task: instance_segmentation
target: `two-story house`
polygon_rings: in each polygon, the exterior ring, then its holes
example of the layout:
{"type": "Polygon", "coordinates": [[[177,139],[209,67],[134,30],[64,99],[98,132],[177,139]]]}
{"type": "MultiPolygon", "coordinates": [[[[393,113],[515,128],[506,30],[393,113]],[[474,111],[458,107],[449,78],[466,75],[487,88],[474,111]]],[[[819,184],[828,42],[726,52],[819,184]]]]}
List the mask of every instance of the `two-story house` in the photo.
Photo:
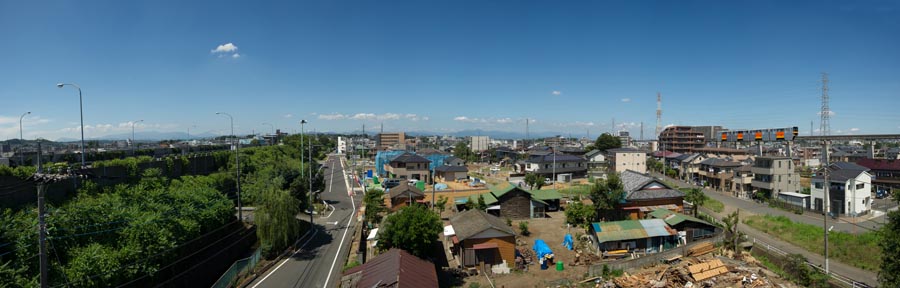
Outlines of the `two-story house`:
{"type": "Polygon", "coordinates": [[[629,170],[641,173],[646,173],[647,169],[646,165],[647,153],[637,149],[628,147],[630,148],[625,148],[607,149],[607,159],[609,167],[609,172],[614,172],[621,173],[629,170]]]}
{"type": "Polygon", "coordinates": [[[384,168],[389,178],[406,179],[416,179],[422,181],[430,182],[430,174],[429,165],[431,161],[421,156],[410,153],[403,153],[393,158],[387,163],[384,164],[384,168]]]}
{"type": "Polygon", "coordinates": [[[700,163],[699,173],[701,182],[706,186],[713,188],[715,190],[726,191],[731,188],[734,175],[734,170],[741,167],[742,163],[719,158],[708,158],[700,163]]]}
{"type": "Polygon", "coordinates": [[[748,164],[734,169],[734,173],[732,182],[733,184],[732,191],[734,196],[739,198],[750,199],[755,192],[752,185],[753,175],[751,171],[751,165],[748,164]]]}
{"type": "Polygon", "coordinates": [[[750,171],[754,174],[751,186],[759,192],[763,193],[765,197],[774,198],[781,192],[796,192],[800,190],[799,175],[794,170],[795,166],[791,158],[782,156],[762,156],[756,158],[750,171]]]}
{"type": "MultiPolygon", "coordinates": [[[[872,184],[876,192],[885,191],[889,192],[893,189],[900,189],[900,160],[892,159],[876,159],[866,158],[855,162],[859,165],[870,169],[869,173],[872,175],[872,184]]],[[[889,193],[885,193],[886,195],[890,195],[889,193]]]]}
{"type": "MultiPolygon", "coordinates": [[[[867,213],[870,211],[872,203],[872,176],[868,171],[870,169],[850,162],[838,162],[830,165],[827,170],[830,209],[831,213],[836,214],[853,216],[867,213]]],[[[811,194],[813,201],[813,209],[817,211],[824,211],[825,179],[823,173],[819,173],[811,179],[811,194]]]]}
{"type": "Polygon", "coordinates": [[[531,157],[525,161],[525,171],[529,173],[535,173],[552,179],[553,175],[568,174],[572,174],[572,177],[582,177],[586,175],[587,169],[587,160],[579,156],[552,153],[547,155],[536,155],[531,157]]]}
{"type": "Polygon", "coordinates": [[[682,154],[674,159],[672,163],[667,166],[673,167],[677,171],[680,178],[685,181],[700,185],[700,163],[707,158],[705,155],[697,153],[690,154],[682,154]]]}

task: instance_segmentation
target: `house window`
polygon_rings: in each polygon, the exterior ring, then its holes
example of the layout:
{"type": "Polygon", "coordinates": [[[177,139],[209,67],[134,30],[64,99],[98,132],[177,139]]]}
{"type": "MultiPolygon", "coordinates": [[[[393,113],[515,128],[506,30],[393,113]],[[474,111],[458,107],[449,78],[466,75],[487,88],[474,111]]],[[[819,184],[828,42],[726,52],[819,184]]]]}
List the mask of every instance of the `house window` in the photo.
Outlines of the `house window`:
{"type": "Polygon", "coordinates": [[[823,183],[819,182],[815,183],[815,188],[818,189],[822,189],[823,187],[823,183]]]}
{"type": "Polygon", "coordinates": [[[782,167],[782,163],[780,160],[778,163],[778,167],[781,168],[782,167]]]}
{"type": "Polygon", "coordinates": [[[864,183],[859,183],[861,184],[856,184],[856,189],[864,189],[865,185],[864,183]]]}

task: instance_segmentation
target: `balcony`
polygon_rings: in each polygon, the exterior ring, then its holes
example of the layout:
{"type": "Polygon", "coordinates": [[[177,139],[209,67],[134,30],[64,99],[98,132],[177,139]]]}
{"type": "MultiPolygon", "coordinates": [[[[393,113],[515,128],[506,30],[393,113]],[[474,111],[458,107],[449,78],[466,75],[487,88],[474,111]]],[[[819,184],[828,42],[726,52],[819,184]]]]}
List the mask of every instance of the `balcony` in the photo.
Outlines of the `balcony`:
{"type": "Polygon", "coordinates": [[[757,180],[752,180],[751,185],[753,187],[761,189],[766,189],[770,190],[774,189],[774,184],[769,182],[765,182],[757,180]]]}
{"type": "Polygon", "coordinates": [[[751,173],[755,175],[774,175],[775,173],[775,169],[773,168],[752,167],[751,167],[751,173]]]}

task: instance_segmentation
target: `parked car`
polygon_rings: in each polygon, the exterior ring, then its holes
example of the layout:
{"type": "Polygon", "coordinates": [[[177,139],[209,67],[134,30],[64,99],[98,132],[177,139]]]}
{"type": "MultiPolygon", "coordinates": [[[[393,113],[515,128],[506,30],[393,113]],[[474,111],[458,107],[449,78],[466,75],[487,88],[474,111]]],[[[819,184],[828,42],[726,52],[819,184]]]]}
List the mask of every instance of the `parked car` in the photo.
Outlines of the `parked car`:
{"type": "Polygon", "coordinates": [[[387,189],[395,187],[399,185],[400,184],[400,180],[398,179],[385,179],[382,183],[382,188],[387,189]]]}

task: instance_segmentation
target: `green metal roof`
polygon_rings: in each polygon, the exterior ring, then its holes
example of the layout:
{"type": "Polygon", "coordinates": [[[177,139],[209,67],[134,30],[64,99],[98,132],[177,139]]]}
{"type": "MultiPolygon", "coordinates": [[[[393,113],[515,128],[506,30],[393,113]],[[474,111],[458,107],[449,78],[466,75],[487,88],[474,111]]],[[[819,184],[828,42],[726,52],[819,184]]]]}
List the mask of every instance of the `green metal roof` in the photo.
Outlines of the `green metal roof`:
{"type": "Polygon", "coordinates": [[[678,213],[665,209],[659,208],[648,214],[651,216],[658,219],[663,219],[668,225],[672,226],[677,225],[685,221],[695,222],[713,226],[713,225],[707,222],[697,218],[687,215],[678,213]]]}
{"type": "Polygon", "coordinates": [[[469,195],[471,196],[455,197],[454,200],[455,204],[464,204],[469,202],[470,201],[474,202],[472,203],[477,203],[478,195],[483,195],[485,202],[485,204],[490,205],[497,203],[498,201],[496,197],[490,193],[482,193],[484,194],[469,195]]]}
{"type": "Polygon", "coordinates": [[[671,236],[677,233],[667,226],[665,222],[659,219],[651,219],[649,220],[629,220],[609,222],[596,222],[592,224],[599,243],[615,241],[632,240],[663,236],[671,236]]]}
{"type": "Polygon", "coordinates": [[[501,197],[507,193],[516,189],[519,189],[523,191],[528,192],[528,191],[517,187],[517,186],[508,183],[504,186],[498,185],[490,187],[489,189],[493,195],[497,198],[501,197]]]}
{"type": "Polygon", "coordinates": [[[548,189],[546,190],[534,190],[530,191],[532,194],[534,199],[541,200],[556,200],[561,199],[561,195],[560,194],[556,189],[548,189]]]}

